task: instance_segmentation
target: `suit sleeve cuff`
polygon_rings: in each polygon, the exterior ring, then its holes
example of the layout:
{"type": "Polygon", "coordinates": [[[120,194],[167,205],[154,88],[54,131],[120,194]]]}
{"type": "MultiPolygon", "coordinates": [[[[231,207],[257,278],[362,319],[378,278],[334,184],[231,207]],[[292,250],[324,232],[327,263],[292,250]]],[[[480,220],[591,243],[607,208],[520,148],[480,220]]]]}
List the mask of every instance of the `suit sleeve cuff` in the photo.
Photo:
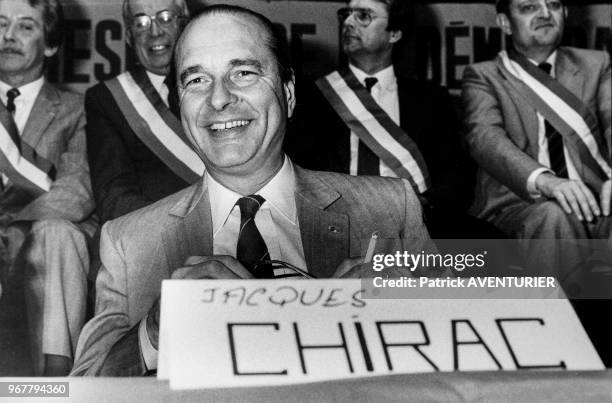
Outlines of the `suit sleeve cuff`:
{"type": "Polygon", "coordinates": [[[139,333],[139,343],[145,365],[148,371],[152,370],[157,369],[157,364],[158,352],[153,346],[150,341],[146,327],[147,315],[146,317],[140,321],[138,335],[139,333]]]}
{"type": "Polygon", "coordinates": [[[527,180],[527,190],[529,194],[533,199],[537,199],[541,197],[541,193],[537,190],[536,185],[536,180],[539,175],[543,173],[548,172],[554,174],[550,169],[542,167],[534,170],[529,176],[527,180]]]}

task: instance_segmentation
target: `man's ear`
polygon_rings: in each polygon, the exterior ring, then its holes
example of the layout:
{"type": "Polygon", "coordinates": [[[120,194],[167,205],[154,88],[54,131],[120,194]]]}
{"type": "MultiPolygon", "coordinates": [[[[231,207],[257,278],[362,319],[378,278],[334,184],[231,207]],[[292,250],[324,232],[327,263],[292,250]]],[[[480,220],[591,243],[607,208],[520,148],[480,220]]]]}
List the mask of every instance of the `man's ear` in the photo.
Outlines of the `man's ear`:
{"type": "Polygon", "coordinates": [[[58,51],[58,47],[47,47],[46,45],[44,52],[45,57],[49,58],[50,57],[54,56],[57,52],[58,51]]]}
{"type": "Polygon", "coordinates": [[[288,81],[283,84],[283,88],[285,93],[285,97],[287,104],[287,117],[290,118],[292,117],[296,102],[295,91],[295,76],[292,70],[291,73],[291,77],[288,81]]]}
{"type": "Polygon", "coordinates": [[[496,19],[497,24],[502,31],[507,35],[511,35],[512,33],[510,22],[507,15],[504,13],[498,13],[496,19]]]}
{"type": "Polygon", "coordinates": [[[390,31],[390,36],[389,43],[392,44],[396,43],[400,40],[401,40],[403,34],[401,30],[398,30],[394,31],[390,31]]]}
{"type": "Polygon", "coordinates": [[[125,36],[127,45],[129,45],[129,47],[133,47],[132,44],[132,34],[130,29],[125,29],[125,36]]]}

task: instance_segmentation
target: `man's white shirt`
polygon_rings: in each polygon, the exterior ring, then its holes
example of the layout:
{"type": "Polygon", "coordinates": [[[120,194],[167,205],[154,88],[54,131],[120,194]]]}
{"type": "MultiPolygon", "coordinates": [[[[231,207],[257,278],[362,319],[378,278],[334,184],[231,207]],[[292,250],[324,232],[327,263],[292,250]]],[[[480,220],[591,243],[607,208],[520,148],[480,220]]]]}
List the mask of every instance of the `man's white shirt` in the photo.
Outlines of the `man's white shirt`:
{"type": "MultiPolygon", "coordinates": [[[[17,88],[21,94],[14,99],[15,111],[13,118],[20,136],[21,136],[24,130],[36,99],[44,83],[44,77],[42,76],[37,79],[29,83],[17,88]]],[[[0,99],[6,107],[8,100],[7,92],[14,87],[0,81],[0,99]]],[[[1,176],[3,186],[8,184],[8,179],[3,173],[1,176]]]]}
{"type": "Polygon", "coordinates": [[[164,82],[166,78],[165,76],[156,74],[146,71],[146,73],[153,86],[160,96],[165,105],[169,107],[168,101],[169,89],[164,82]]]}
{"type": "MultiPolygon", "coordinates": [[[[307,271],[300,232],[295,199],[295,174],[292,162],[285,156],[283,165],[279,171],[267,184],[256,193],[266,199],[256,214],[255,221],[257,227],[265,242],[272,260],[282,260],[307,271]]],[[[241,195],[227,188],[215,180],[207,171],[204,180],[209,194],[213,232],[213,255],[228,255],[236,257],[236,250],[240,225],[240,209],[236,204],[241,195]]],[[[139,324],[139,341],[145,364],[148,370],[157,369],[157,351],[152,345],[147,334],[145,317],[139,324]]],[[[275,270],[276,275],[280,274],[275,270]]]]}
{"type": "MultiPolygon", "coordinates": [[[[17,88],[21,94],[14,99],[15,106],[15,113],[13,118],[20,134],[23,132],[36,99],[44,83],[44,78],[41,76],[40,78],[25,85],[17,88]]],[[[0,98],[4,105],[7,106],[7,93],[12,87],[4,82],[0,81],[0,98]]]]}

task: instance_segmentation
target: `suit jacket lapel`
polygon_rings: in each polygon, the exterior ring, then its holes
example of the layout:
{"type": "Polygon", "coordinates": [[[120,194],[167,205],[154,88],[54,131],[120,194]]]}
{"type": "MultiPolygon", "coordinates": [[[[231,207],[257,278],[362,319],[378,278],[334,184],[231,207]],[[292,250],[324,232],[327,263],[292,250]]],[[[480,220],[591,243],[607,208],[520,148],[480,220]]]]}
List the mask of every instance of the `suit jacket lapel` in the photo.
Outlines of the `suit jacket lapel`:
{"type": "Polygon", "coordinates": [[[45,81],[34,103],[27,122],[21,137],[28,144],[35,149],[43,135],[55,116],[60,105],[60,100],[57,90],[45,81]]]}
{"type": "Polygon", "coordinates": [[[335,190],[311,173],[295,166],[296,178],[296,204],[304,253],[309,272],[318,277],[325,278],[331,276],[344,257],[349,256],[350,239],[349,216],[327,210],[333,203],[341,197],[335,190]]]}
{"type": "Polygon", "coordinates": [[[192,190],[177,202],[175,206],[170,210],[168,223],[162,234],[164,251],[167,259],[167,265],[170,275],[174,269],[182,266],[186,258],[190,256],[209,256],[213,254],[213,245],[212,222],[210,210],[210,202],[205,177],[192,190]]]}
{"type": "Polygon", "coordinates": [[[556,80],[580,99],[583,99],[584,81],[584,76],[575,63],[570,58],[562,48],[558,48],[555,70],[556,80]]]}
{"type": "Polygon", "coordinates": [[[397,88],[399,107],[400,121],[399,119],[400,127],[415,141],[417,141],[416,134],[414,130],[409,126],[411,121],[411,112],[416,110],[414,95],[406,88],[405,83],[407,81],[396,73],[397,83],[397,88]]]}

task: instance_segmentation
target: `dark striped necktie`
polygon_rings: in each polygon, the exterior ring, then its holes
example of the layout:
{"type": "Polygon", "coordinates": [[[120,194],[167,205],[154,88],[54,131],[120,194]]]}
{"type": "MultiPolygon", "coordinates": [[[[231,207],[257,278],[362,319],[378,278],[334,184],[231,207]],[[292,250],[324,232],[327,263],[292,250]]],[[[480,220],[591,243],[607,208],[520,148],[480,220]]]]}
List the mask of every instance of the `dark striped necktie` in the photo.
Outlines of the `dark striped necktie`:
{"type": "Polygon", "coordinates": [[[19,90],[16,88],[11,88],[11,89],[7,91],[7,103],[6,107],[9,112],[14,116],[16,111],[15,100],[20,94],[19,90]]]}
{"type": "Polygon", "coordinates": [[[261,264],[262,261],[270,261],[270,256],[266,244],[255,224],[255,215],[266,200],[259,195],[249,195],[239,199],[237,202],[241,212],[241,220],[237,246],[236,258],[244,267],[252,273],[255,278],[275,278],[271,264],[261,264]]]}
{"type": "MultiPolygon", "coordinates": [[[[564,152],[563,139],[561,135],[549,122],[545,120],[545,133],[548,143],[548,150],[550,162],[550,167],[558,177],[564,178],[568,178],[567,167],[564,152]]],[[[552,69],[552,65],[546,62],[545,62],[538,65],[538,67],[548,74],[550,75],[552,69]]]]}
{"type": "MultiPolygon", "coordinates": [[[[380,175],[380,165],[378,156],[362,141],[360,139],[358,150],[358,160],[357,171],[358,175],[380,175]]],[[[378,79],[374,77],[367,77],[364,81],[367,91],[371,92],[372,87],[378,82],[378,79]]]]}

